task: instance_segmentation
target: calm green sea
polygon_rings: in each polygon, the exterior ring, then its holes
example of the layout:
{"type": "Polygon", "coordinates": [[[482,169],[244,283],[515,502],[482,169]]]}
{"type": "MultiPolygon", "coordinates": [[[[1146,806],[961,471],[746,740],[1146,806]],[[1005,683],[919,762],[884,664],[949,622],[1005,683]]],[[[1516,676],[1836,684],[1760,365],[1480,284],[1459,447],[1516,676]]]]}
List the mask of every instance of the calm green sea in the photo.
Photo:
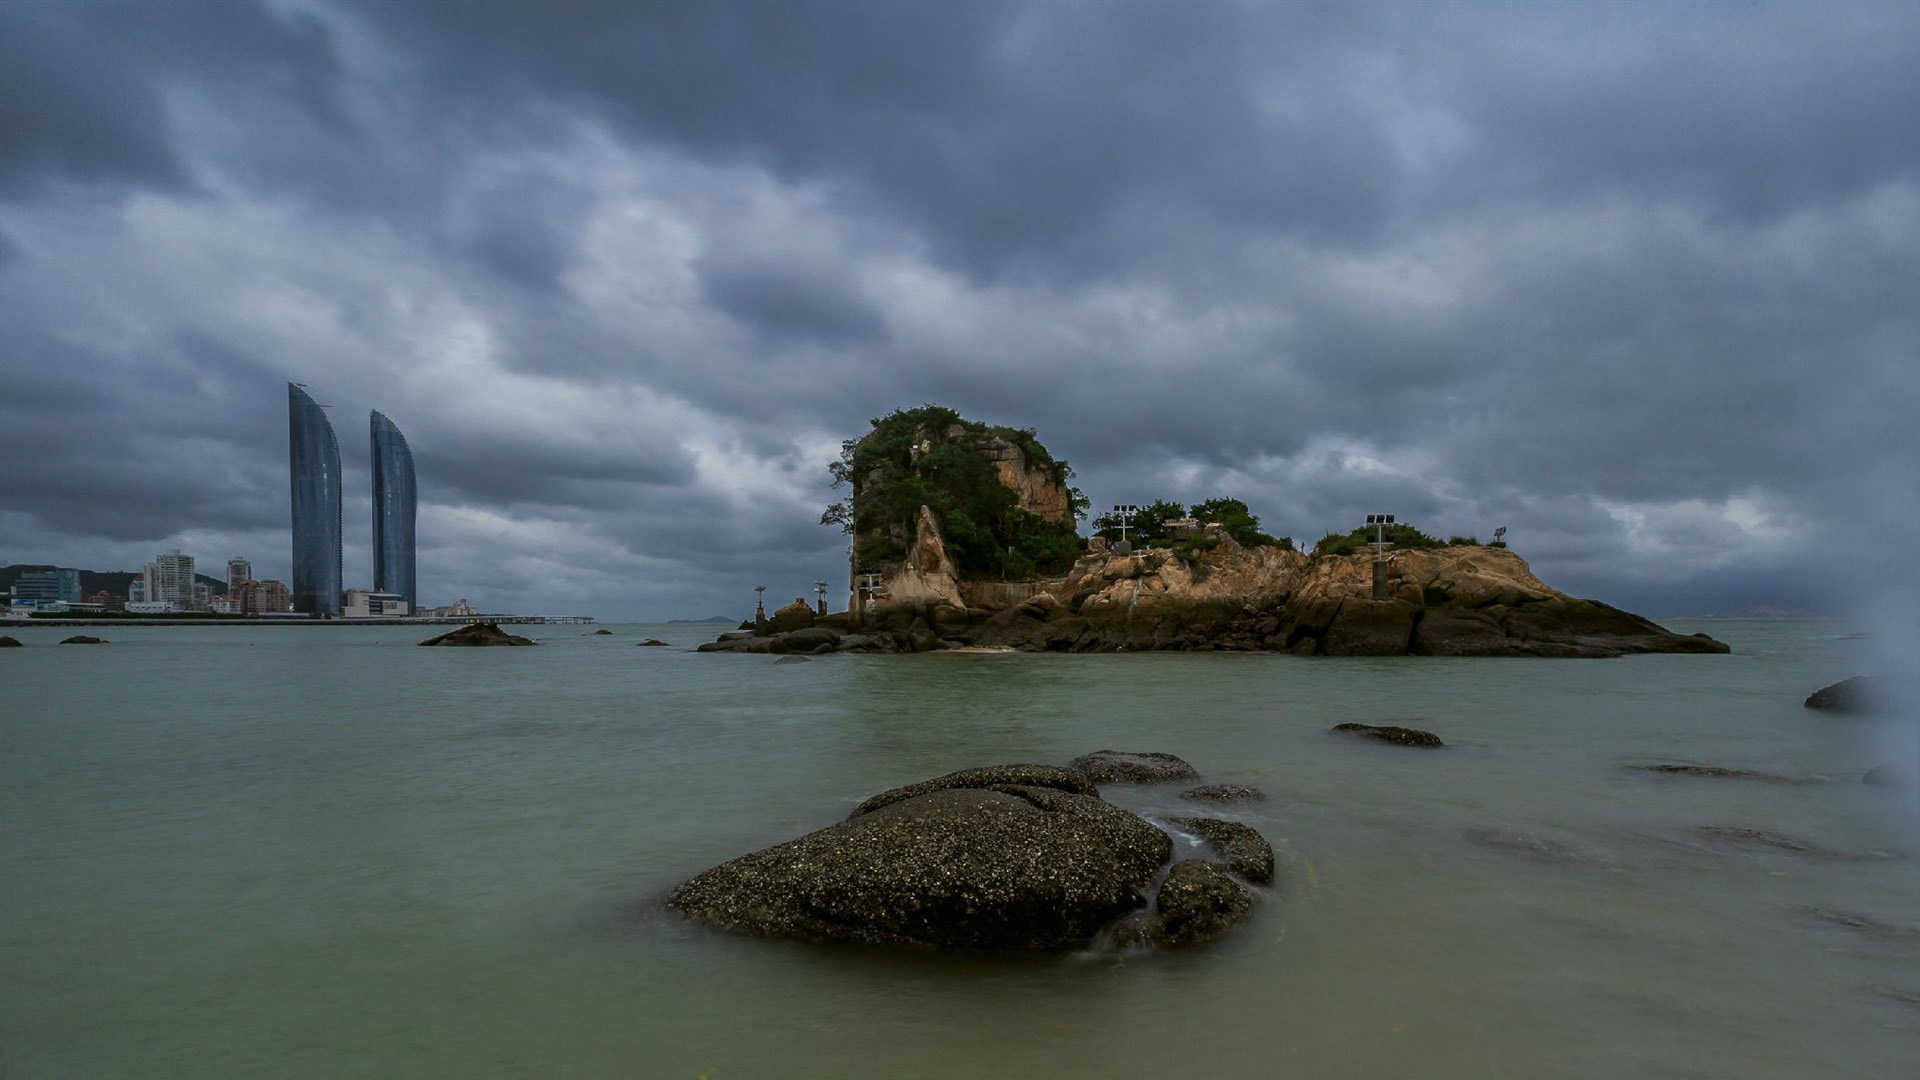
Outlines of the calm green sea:
{"type": "MultiPolygon", "coordinates": [[[[1809,690],[1860,670],[1865,646],[1837,622],[1672,622],[1728,640],[1735,654],[1590,661],[1305,658],[1215,655],[830,657],[803,664],[684,652],[717,626],[532,627],[536,649],[419,650],[431,628],[105,628],[109,647],[54,647],[71,630],[8,630],[31,647],[0,651],[0,1072],[6,1077],[454,1076],[686,1077],[1904,1077],[1920,1065],[1920,838],[1911,798],[1859,783],[1863,770],[1913,748],[1912,735],[1802,709],[1809,690]],[[793,945],[718,935],[659,911],[663,891],[703,867],[837,820],[867,793],[970,765],[1065,758],[1100,747],[1177,752],[1214,779],[1256,783],[1272,801],[1236,813],[1271,838],[1282,879],[1240,934],[1185,954],[994,961],[793,945]],[[1425,753],[1329,737],[1335,721],[1414,717],[1451,744],[1425,753]],[[1710,763],[1826,780],[1800,785],[1646,777],[1619,766],[1656,760],[1710,763]],[[1798,852],[1702,834],[1708,826],[1770,830],[1811,846],[1798,852]]],[[[1111,789],[1109,796],[1148,813],[1186,810],[1167,789],[1111,789]]]]}

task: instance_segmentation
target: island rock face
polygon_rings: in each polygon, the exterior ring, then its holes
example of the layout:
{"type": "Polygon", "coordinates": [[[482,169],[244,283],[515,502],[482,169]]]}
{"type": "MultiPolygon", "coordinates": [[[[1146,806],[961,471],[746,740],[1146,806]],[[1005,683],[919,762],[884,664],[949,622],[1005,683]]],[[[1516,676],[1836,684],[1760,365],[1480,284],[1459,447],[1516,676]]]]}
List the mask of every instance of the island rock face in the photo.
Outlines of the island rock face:
{"type": "Polygon", "coordinates": [[[418,643],[423,646],[530,646],[538,644],[531,639],[507,633],[494,623],[474,623],[418,643]]]}
{"type": "MultiPolygon", "coordinates": [[[[994,783],[994,770],[978,770],[974,777],[957,774],[874,797],[846,821],[714,867],[681,884],[668,898],[671,908],[726,930],[803,940],[987,950],[1067,950],[1086,946],[1105,925],[1145,904],[1152,881],[1171,856],[1171,839],[1148,822],[1091,794],[1032,784],[994,783]]],[[[1006,766],[1012,772],[1046,767],[1006,766]]]]}
{"type": "MultiPolygon", "coordinates": [[[[930,513],[922,513],[913,543],[914,556],[885,582],[862,627],[844,613],[816,618],[812,628],[833,630],[836,650],[878,652],[912,652],[968,646],[1034,651],[1095,652],[1150,650],[1280,651],[1319,656],[1394,655],[1603,658],[1636,653],[1726,653],[1728,646],[1705,635],[1677,635],[1635,614],[1558,592],[1537,579],[1523,558],[1504,548],[1458,546],[1397,552],[1387,571],[1388,599],[1374,600],[1372,554],[1311,556],[1270,546],[1245,548],[1223,535],[1212,549],[1183,554],[1165,548],[1119,555],[1101,547],[1078,560],[1066,577],[1021,583],[959,580],[930,513]]],[[[703,651],[781,651],[762,636],[702,645],[703,651]]]]}

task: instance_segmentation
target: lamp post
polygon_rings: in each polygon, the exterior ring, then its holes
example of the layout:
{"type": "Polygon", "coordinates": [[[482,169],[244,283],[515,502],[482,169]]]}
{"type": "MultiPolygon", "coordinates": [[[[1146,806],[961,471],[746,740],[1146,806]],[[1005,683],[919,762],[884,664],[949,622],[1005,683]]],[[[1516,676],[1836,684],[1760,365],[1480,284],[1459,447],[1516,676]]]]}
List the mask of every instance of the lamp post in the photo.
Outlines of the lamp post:
{"type": "Polygon", "coordinates": [[[755,585],[756,603],[754,621],[756,629],[764,628],[766,624],[766,616],[764,611],[763,594],[768,586],[762,585],[755,585]]]}
{"type": "Polygon", "coordinates": [[[1126,538],[1126,533],[1131,519],[1141,511],[1141,507],[1136,504],[1114,504],[1112,515],[1119,523],[1120,539],[1115,550],[1120,554],[1128,554],[1131,549],[1126,538]]]}
{"type": "Polygon", "coordinates": [[[814,584],[817,595],[817,614],[823,616],[827,614],[827,604],[826,595],[829,583],[823,579],[817,579],[814,584]]]}
{"type": "Polygon", "coordinates": [[[1372,600],[1383,601],[1389,599],[1387,573],[1388,561],[1385,555],[1385,550],[1389,545],[1384,538],[1384,529],[1395,524],[1395,516],[1391,514],[1367,514],[1366,524],[1375,528],[1376,538],[1372,545],[1375,549],[1376,557],[1372,567],[1372,600]]]}

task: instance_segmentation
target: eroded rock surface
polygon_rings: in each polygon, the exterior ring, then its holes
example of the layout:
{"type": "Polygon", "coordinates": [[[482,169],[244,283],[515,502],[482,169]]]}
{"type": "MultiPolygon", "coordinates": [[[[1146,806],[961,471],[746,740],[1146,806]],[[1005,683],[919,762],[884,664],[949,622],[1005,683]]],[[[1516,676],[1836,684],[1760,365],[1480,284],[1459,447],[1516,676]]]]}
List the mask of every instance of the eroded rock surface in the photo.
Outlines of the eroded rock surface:
{"type": "Polygon", "coordinates": [[[1192,788],[1180,793],[1180,798],[1192,801],[1225,803],[1243,801],[1265,801],[1268,797],[1260,790],[1250,786],[1230,784],[1213,784],[1192,788]]]}
{"type": "Polygon", "coordinates": [[[1444,742],[1434,733],[1397,725],[1381,725],[1352,722],[1336,724],[1330,731],[1341,734],[1369,738],[1404,746],[1435,748],[1445,746],[1444,742]]]}
{"type": "Polygon", "coordinates": [[[1175,817],[1167,820],[1175,827],[1200,837],[1211,851],[1220,857],[1229,871],[1249,881],[1260,884],[1272,883],[1274,875],[1274,854],[1270,845],[1258,831],[1242,823],[1207,817],[1175,817]]]}
{"type": "Polygon", "coordinates": [[[423,646],[530,646],[538,644],[531,639],[505,632],[495,623],[474,623],[418,643],[423,646]]]}
{"type": "Polygon", "coordinates": [[[1153,910],[1130,915],[1114,929],[1114,945],[1121,947],[1148,945],[1171,949],[1208,942],[1229,931],[1251,913],[1254,899],[1250,890],[1207,859],[1187,859],[1174,865],[1162,884],[1153,910]]]}
{"type": "Polygon", "coordinates": [[[1064,950],[1085,947],[1106,924],[1145,903],[1145,892],[1172,852],[1168,836],[1142,819],[1093,797],[1048,787],[1008,785],[991,788],[950,787],[901,798],[806,836],[738,858],[697,875],[670,894],[669,905],[689,916],[727,930],[804,940],[988,950],[1064,950]]]}
{"type": "Polygon", "coordinates": [[[1096,783],[1156,784],[1199,778],[1199,773],[1191,764],[1172,754],[1157,752],[1126,752],[1110,750],[1101,750],[1072,759],[1070,766],[1084,773],[1096,783]]]}

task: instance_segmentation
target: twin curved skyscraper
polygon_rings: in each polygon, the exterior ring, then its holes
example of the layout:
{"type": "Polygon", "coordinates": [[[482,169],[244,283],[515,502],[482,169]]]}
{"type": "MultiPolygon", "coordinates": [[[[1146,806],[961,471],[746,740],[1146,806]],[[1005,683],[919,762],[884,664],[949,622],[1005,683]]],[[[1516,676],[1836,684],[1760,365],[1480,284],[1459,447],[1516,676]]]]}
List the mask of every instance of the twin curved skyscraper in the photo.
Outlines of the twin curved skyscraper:
{"type": "MultiPolygon", "coordinates": [[[[297,384],[289,383],[289,459],[292,537],[292,598],[295,611],[316,615],[340,616],[343,602],[341,465],[337,440],[323,408],[297,384]]],[[[406,599],[409,611],[416,610],[415,537],[417,494],[413,458],[403,434],[387,417],[376,411],[369,413],[373,477],[372,531],[375,591],[395,593],[406,599]]]]}

